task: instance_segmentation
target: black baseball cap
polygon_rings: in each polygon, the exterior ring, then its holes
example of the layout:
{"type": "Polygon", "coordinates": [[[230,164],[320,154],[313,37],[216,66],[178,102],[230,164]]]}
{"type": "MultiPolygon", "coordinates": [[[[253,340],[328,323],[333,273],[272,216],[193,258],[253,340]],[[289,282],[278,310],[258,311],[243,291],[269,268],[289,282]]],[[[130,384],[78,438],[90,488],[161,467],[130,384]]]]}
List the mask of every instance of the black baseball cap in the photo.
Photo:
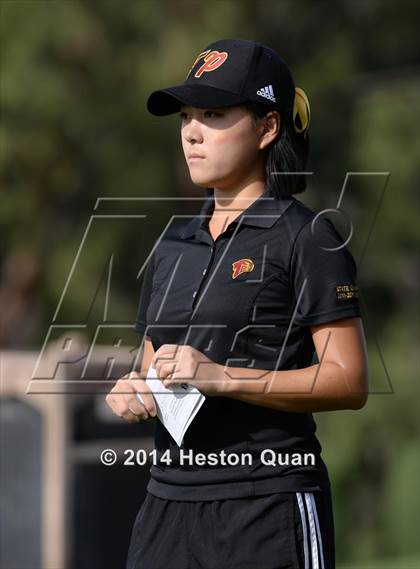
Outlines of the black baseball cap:
{"type": "Polygon", "coordinates": [[[222,39],[212,43],[198,54],[186,77],[184,83],[174,86],[154,91],[148,96],[147,109],[153,115],[162,116],[179,112],[182,105],[186,105],[201,108],[215,108],[242,104],[248,102],[255,102],[267,107],[267,110],[277,110],[285,120],[293,124],[296,133],[305,135],[309,125],[310,111],[308,98],[301,88],[296,88],[290,69],[284,60],[272,48],[252,40],[238,39],[222,39]]]}

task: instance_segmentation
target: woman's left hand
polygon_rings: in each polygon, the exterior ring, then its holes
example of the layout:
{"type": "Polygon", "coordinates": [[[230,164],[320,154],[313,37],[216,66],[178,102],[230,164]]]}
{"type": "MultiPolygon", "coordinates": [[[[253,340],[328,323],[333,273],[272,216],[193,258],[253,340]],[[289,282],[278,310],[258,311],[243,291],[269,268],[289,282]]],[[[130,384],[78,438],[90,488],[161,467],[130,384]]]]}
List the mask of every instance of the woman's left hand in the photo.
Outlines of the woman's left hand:
{"type": "Polygon", "coordinates": [[[209,396],[219,395],[223,393],[223,386],[225,379],[223,366],[212,361],[199,351],[189,345],[163,344],[154,354],[150,364],[156,369],[157,376],[162,381],[167,389],[174,385],[186,384],[194,386],[203,394],[209,396]]]}

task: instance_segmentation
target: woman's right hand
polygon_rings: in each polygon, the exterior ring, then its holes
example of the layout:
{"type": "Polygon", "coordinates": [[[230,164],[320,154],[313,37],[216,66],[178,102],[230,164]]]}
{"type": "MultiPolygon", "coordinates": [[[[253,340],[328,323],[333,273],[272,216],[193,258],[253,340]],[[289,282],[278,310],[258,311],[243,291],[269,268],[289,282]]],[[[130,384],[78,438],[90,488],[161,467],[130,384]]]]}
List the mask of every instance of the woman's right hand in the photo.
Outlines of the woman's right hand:
{"type": "Polygon", "coordinates": [[[119,379],[106,397],[106,402],[113,412],[130,423],[137,423],[141,421],[156,417],[157,411],[155,400],[153,395],[145,380],[146,373],[133,371],[119,379]],[[138,392],[145,403],[143,404],[137,396],[138,392]]]}

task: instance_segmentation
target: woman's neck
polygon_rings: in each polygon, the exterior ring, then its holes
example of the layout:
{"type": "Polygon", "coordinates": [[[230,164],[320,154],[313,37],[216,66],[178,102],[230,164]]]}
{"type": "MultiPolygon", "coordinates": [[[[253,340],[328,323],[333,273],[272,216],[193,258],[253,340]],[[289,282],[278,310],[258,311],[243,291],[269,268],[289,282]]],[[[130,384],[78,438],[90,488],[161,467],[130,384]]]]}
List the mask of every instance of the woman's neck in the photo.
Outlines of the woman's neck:
{"type": "Polygon", "coordinates": [[[266,184],[262,181],[258,180],[238,189],[232,190],[223,190],[225,189],[214,188],[214,195],[213,193],[214,205],[213,216],[220,216],[224,218],[227,216],[234,218],[238,216],[240,212],[246,209],[266,191],[266,184]]]}

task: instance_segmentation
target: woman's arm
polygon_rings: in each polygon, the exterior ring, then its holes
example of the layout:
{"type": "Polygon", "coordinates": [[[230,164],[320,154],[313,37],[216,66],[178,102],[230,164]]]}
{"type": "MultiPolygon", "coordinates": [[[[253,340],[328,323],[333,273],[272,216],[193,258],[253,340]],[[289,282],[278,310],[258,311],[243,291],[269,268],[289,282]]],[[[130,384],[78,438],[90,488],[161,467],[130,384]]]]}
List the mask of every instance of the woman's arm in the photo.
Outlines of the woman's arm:
{"type": "Polygon", "coordinates": [[[365,405],[368,395],[368,369],[366,343],[361,318],[349,318],[311,327],[311,332],[318,357],[319,363],[302,369],[279,371],[258,370],[249,368],[232,368],[222,366],[222,381],[218,395],[230,397],[258,405],[290,412],[312,412],[345,409],[359,409],[365,405]]]}
{"type": "Polygon", "coordinates": [[[142,360],[140,368],[140,373],[145,373],[146,375],[153,357],[155,353],[150,336],[146,336],[145,339],[142,357],[142,360]]]}

